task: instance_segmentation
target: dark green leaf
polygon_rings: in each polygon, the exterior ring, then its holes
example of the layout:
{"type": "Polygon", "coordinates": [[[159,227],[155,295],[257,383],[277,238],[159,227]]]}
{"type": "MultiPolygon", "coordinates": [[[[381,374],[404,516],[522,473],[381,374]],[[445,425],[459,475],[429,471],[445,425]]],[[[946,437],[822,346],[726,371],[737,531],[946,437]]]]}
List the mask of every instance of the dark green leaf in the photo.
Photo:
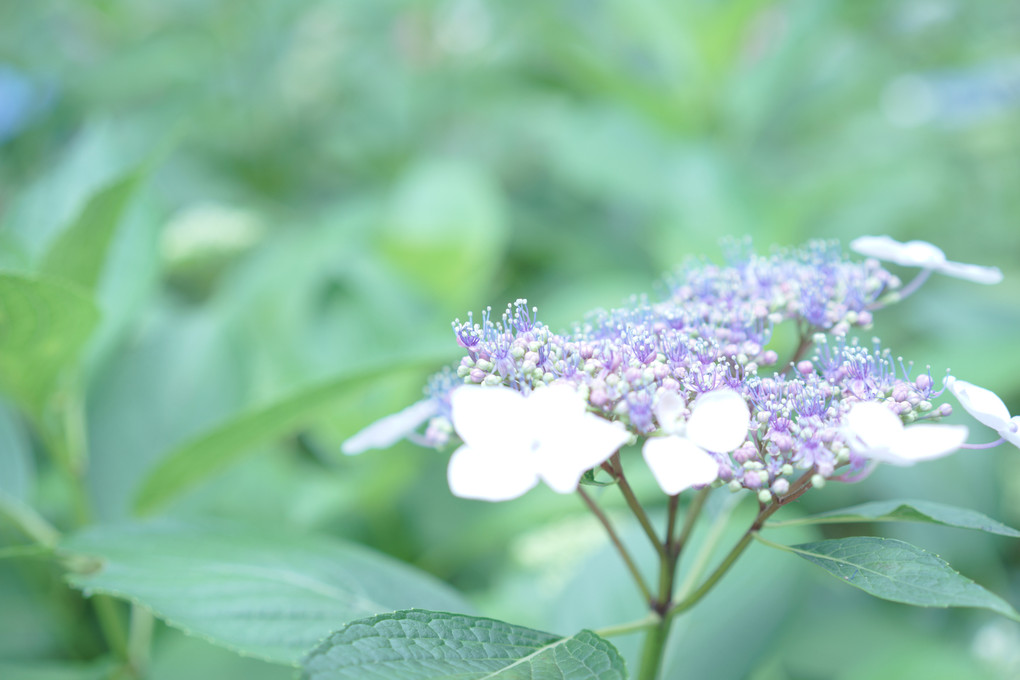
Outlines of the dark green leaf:
{"type": "Polygon", "coordinates": [[[923,500],[890,500],[872,502],[801,518],[769,524],[769,526],[787,526],[809,524],[903,521],[927,523],[978,530],[990,533],[1013,537],[1020,537],[1020,531],[1000,523],[976,511],[923,500]]]}
{"type": "Polygon", "coordinates": [[[406,607],[471,609],[452,589],[422,573],[368,549],[324,537],[299,536],[268,530],[260,526],[160,521],[93,528],[68,539],[62,546],[73,569],[68,581],[85,592],[111,594],[144,605],[169,624],[215,643],[258,658],[283,663],[295,663],[327,634],[351,620],[406,607]]]}
{"type": "Polygon", "coordinates": [[[787,549],[822,567],[845,582],[882,599],[925,607],[975,607],[989,609],[1016,620],[1020,620],[1020,616],[1011,605],[955,571],[941,558],[920,548],[899,540],[873,537],[849,537],[791,546],[787,549]]]}
{"type": "Polygon", "coordinates": [[[370,677],[391,680],[421,680],[447,678],[463,680],[622,680],[627,677],[623,661],[611,644],[587,630],[566,638],[494,620],[437,612],[410,610],[377,616],[350,623],[323,642],[303,661],[304,677],[309,680],[363,680],[370,677]]]}

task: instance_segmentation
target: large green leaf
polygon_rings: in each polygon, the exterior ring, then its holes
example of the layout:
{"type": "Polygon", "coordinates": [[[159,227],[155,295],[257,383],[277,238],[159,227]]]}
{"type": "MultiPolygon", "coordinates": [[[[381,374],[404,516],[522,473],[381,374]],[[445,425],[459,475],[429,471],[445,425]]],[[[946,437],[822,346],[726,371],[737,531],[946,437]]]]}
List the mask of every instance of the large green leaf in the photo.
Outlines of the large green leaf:
{"type": "Polygon", "coordinates": [[[439,359],[435,354],[406,360],[392,360],[348,373],[309,387],[273,403],[247,412],[189,441],[167,454],[145,478],[136,496],[135,509],[138,514],[147,514],[159,509],[186,489],[216,473],[260,444],[294,431],[308,424],[327,411],[336,401],[384,375],[400,370],[438,365],[439,359]]]}
{"type": "Polygon", "coordinates": [[[40,267],[42,272],[74,283],[87,290],[93,290],[99,281],[110,245],[145,174],[144,170],[135,170],[119,178],[92,195],[74,222],[62,231],[45,255],[40,267]]]}
{"type": "Polygon", "coordinates": [[[427,611],[412,610],[395,612],[349,623],[320,644],[303,662],[306,680],[362,680],[366,678],[385,678],[389,680],[421,680],[447,678],[463,680],[622,680],[627,677],[623,660],[611,644],[587,630],[566,638],[490,619],[427,611]]]}
{"type": "Polygon", "coordinates": [[[367,549],[324,537],[299,536],[268,530],[261,526],[161,521],[97,527],[68,538],[62,545],[73,568],[67,579],[88,594],[105,593],[145,605],[172,626],[247,655],[281,663],[294,664],[327,634],[351,620],[408,607],[466,610],[471,607],[446,585],[401,563],[367,549]]]}
{"type": "Polygon", "coordinates": [[[92,301],[78,290],[50,280],[10,274],[0,274],[0,384],[20,404],[32,411],[37,411],[50,393],[61,371],[73,362],[98,321],[99,313],[92,301]]]}
{"type": "Polygon", "coordinates": [[[899,540],[874,537],[851,537],[796,545],[784,548],[825,569],[845,582],[882,599],[925,607],[973,607],[989,609],[1016,620],[1020,620],[1020,616],[1010,604],[955,571],[941,558],[918,547],[899,540]]]}
{"type": "Polygon", "coordinates": [[[769,523],[770,527],[803,525],[812,524],[902,521],[931,523],[946,526],[979,530],[990,533],[1013,537],[1020,537],[1020,531],[998,522],[977,511],[924,500],[889,500],[872,502],[801,518],[781,522],[769,523]]]}

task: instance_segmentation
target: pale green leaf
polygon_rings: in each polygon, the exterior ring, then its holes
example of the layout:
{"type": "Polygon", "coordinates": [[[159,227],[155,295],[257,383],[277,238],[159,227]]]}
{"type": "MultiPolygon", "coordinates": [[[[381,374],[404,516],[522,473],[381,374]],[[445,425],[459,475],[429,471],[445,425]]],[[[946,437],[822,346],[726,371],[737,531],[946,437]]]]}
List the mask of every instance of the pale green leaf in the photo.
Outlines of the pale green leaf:
{"type": "Polygon", "coordinates": [[[143,170],[136,170],[125,175],[93,194],[73,223],[61,232],[44,256],[40,268],[45,274],[72,282],[87,290],[94,290],[101,275],[111,243],[145,174],[143,170]]]}
{"type": "Polygon", "coordinates": [[[408,368],[437,365],[440,361],[434,354],[412,359],[392,360],[357,370],[311,386],[270,404],[248,411],[211,430],[196,437],[168,453],[145,478],[136,496],[135,511],[139,514],[151,513],[163,506],[185,490],[214,474],[263,443],[307,425],[326,412],[340,399],[384,375],[408,368]]]}
{"type": "Polygon", "coordinates": [[[351,620],[407,607],[470,609],[469,605],[444,584],[397,561],[367,549],[325,537],[299,536],[246,525],[160,521],[91,528],[66,540],[62,545],[72,569],[67,579],[88,594],[111,594],[143,605],[172,626],[244,654],[275,662],[294,664],[330,632],[351,620]]]}
{"type": "Polygon", "coordinates": [[[92,301],[78,290],[50,280],[10,274],[0,274],[0,384],[19,404],[36,413],[53,388],[60,372],[73,362],[98,322],[99,313],[92,301]]]}
{"type": "Polygon", "coordinates": [[[1020,537],[1020,532],[977,511],[924,500],[886,500],[872,502],[801,518],[773,523],[769,522],[769,527],[815,524],[904,521],[929,523],[947,526],[977,530],[1012,537],[1020,537]]]}
{"type": "Polygon", "coordinates": [[[903,541],[874,537],[851,537],[796,545],[785,548],[820,566],[845,582],[879,598],[924,607],[973,607],[989,609],[1012,619],[1020,620],[1020,616],[1010,604],[955,571],[940,557],[903,541]]]}
{"type": "Polygon", "coordinates": [[[437,612],[412,610],[395,612],[349,623],[320,644],[303,662],[306,680],[422,680],[446,678],[465,680],[621,680],[627,677],[623,660],[611,644],[588,630],[566,638],[490,619],[437,612]]]}

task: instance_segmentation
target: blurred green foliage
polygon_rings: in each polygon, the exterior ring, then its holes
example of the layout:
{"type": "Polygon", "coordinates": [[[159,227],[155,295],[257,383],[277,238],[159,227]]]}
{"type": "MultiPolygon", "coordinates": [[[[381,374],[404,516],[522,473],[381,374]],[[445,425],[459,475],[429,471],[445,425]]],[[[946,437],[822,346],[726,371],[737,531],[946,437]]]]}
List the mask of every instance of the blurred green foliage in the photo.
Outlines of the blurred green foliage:
{"type": "MultiPolygon", "coordinates": [[[[1020,413],[1020,191],[1020,8],[997,0],[904,0],[848,3],[831,0],[568,0],[552,3],[504,3],[482,0],[167,0],[160,2],[39,0],[0,4],[0,438],[0,491],[37,509],[59,528],[129,517],[143,481],[173,452],[199,445],[213,428],[372,367],[391,369],[314,402],[314,408],[257,437],[158,512],[176,516],[232,518],[355,540],[417,565],[471,593],[490,615],[570,635],[585,611],[622,612],[631,588],[606,550],[589,566],[604,539],[562,540],[585,520],[579,502],[542,491],[496,507],[454,499],[445,491],[445,457],[407,445],[351,459],[339,455],[339,442],[369,422],[415,401],[429,369],[459,355],[447,325],[457,315],[526,296],[553,329],[564,329],[594,307],[618,305],[631,293],[652,292],[659,275],[690,255],[718,259],[721,236],[751,234],[758,248],[872,233],[929,240],[960,261],[1000,266],[1007,280],[993,289],[937,278],[901,308],[878,316],[875,333],[895,352],[993,389],[1020,413]],[[87,479],[84,502],[61,483],[61,460],[87,479]]],[[[725,652],[712,677],[811,678],[1016,677],[1020,629],[975,611],[910,610],[840,589],[781,555],[755,569],[753,550],[731,592],[709,597],[694,615],[719,636],[679,644],[671,668],[695,667],[725,652]]],[[[33,558],[0,559],[0,675],[6,678],[103,678],[100,646],[80,597],[59,589],[60,571],[33,558]]],[[[808,510],[824,510],[873,499],[916,497],[973,507],[1014,526],[1020,524],[1020,454],[1000,447],[905,470],[883,468],[860,486],[831,485],[803,499],[808,510]]],[[[1020,548],[1005,539],[914,525],[880,530],[936,550],[960,570],[1015,603],[1020,601],[1020,548]]],[[[290,677],[289,671],[224,654],[193,638],[158,630],[152,677],[290,677]]],[[[0,521],[0,546],[23,544],[22,534],[0,521]]]]}

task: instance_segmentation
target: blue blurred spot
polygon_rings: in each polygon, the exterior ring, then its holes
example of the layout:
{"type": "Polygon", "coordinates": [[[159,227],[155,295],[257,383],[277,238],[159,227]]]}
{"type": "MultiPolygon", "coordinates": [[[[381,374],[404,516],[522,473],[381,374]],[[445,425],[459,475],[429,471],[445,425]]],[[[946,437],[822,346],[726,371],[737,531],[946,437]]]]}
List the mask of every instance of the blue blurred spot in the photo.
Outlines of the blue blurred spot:
{"type": "Polygon", "coordinates": [[[8,65],[0,64],[0,144],[13,137],[44,108],[49,98],[48,94],[32,82],[23,74],[8,65]]]}

